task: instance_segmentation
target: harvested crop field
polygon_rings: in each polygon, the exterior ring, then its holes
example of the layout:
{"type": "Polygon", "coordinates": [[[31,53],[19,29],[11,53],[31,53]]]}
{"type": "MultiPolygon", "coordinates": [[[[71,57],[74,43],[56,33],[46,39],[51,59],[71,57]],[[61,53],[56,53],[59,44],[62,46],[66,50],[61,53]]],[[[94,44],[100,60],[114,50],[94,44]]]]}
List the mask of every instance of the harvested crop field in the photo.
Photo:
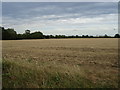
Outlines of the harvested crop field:
{"type": "Polygon", "coordinates": [[[16,88],[112,88],[117,88],[118,86],[118,39],[116,38],[80,38],[78,39],[50,39],[28,40],[6,40],[2,41],[3,47],[2,55],[3,59],[3,73],[2,77],[3,81],[3,87],[6,88],[11,88],[9,87],[16,88]]]}

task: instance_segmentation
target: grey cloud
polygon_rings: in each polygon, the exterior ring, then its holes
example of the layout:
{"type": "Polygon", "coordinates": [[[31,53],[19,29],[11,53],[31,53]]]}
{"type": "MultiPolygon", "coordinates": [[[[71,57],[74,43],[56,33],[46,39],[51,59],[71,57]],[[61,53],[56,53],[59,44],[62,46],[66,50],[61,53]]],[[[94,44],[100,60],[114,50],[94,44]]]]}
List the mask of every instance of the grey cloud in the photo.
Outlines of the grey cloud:
{"type": "Polygon", "coordinates": [[[116,26],[117,24],[116,15],[117,17],[117,2],[107,3],[109,2],[104,3],[92,2],[80,2],[74,3],[76,2],[68,3],[60,3],[56,2],[52,3],[46,2],[48,3],[36,2],[38,3],[22,2],[15,3],[5,2],[3,4],[3,25],[6,27],[12,26],[11,27],[16,29],[17,31],[21,33],[24,32],[25,29],[31,29],[33,30],[38,29],[39,31],[39,27],[41,29],[43,33],[50,34],[54,33],[57,34],[57,32],[67,33],[70,34],[69,32],[74,31],[72,30],[76,29],[80,32],[75,32],[77,33],[84,32],[89,33],[93,33],[94,30],[96,31],[94,33],[98,33],[98,31],[94,29],[99,29],[98,28],[99,26],[102,31],[101,33],[104,33],[104,30],[108,30],[112,27],[116,26]],[[84,31],[79,31],[79,29],[82,30],[84,31]]]}
{"type": "Polygon", "coordinates": [[[18,18],[28,18],[47,15],[60,15],[69,14],[73,14],[73,18],[74,16],[74,14],[79,14],[81,16],[94,16],[102,14],[106,14],[117,13],[117,3],[114,2],[110,3],[106,2],[108,3],[102,3],[88,2],[90,3],[83,2],[75,3],[77,2],[67,3],[69,2],[64,3],[60,2],[61,3],[56,2],[52,3],[53,2],[49,3],[48,2],[44,3],[40,2],[41,3],[31,3],[27,2],[23,3],[22,2],[12,3],[13,2],[9,3],[5,3],[4,1],[3,6],[3,16],[7,16],[16,18],[20,17],[18,18]]]}

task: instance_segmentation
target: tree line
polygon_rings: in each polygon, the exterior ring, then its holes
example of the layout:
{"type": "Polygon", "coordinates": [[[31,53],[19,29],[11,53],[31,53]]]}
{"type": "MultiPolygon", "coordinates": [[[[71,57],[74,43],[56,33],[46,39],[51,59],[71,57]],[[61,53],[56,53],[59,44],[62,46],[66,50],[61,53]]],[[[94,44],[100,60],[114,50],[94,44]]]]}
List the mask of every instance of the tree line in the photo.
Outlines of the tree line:
{"type": "Polygon", "coordinates": [[[0,30],[2,30],[2,40],[13,40],[26,39],[43,39],[44,37],[43,33],[39,31],[40,32],[36,32],[30,33],[30,30],[25,30],[25,33],[21,34],[17,34],[17,32],[12,28],[5,29],[4,27],[0,27],[0,30]]]}
{"type": "Polygon", "coordinates": [[[70,36],[62,35],[54,35],[56,36],[52,35],[45,35],[41,32],[39,31],[31,33],[30,30],[25,30],[25,33],[21,34],[17,34],[17,32],[12,28],[5,29],[4,27],[0,27],[0,29],[2,32],[2,40],[12,40],[27,39],[44,39],[59,38],[120,38],[120,34],[116,34],[113,36],[109,36],[105,34],[104,36],[96,36],[82,35],[83,36],[75,35],[70,36]]]}

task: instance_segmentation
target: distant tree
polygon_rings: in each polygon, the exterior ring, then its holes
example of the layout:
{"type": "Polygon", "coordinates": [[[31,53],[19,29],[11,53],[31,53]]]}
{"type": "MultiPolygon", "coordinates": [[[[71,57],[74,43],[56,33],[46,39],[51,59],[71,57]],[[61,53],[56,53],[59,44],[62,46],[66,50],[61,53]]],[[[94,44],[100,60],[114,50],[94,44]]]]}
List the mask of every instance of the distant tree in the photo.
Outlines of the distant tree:
{"type": "Polygon", "coordinates": [[[79,38],[79,36],[77,35],[74,37],[79,38]]]}
{"type": "Polygon", "coordinates": [[[17,39],[24,39],[23,34],[17,34],[17,39]]]}
{"type": "Polygon", "coordinates": [[[114,38],[115,37],[116,38],[120,38],[120,35],[119,34],[115,34],[114,38]]]}
{"type": "Polygon", "coordinates": [[[88,38],[90,36],[86,35],[85,37],[88,38]]]}
{"type": "Polygon", "coordinates": [[[54,36],[53,35],[49,35],[49,38],[54,38],[54,36]]]}
{"type": "MultiPolygon", "coordinates": [[[[2,39],[4,40],[8,40],[21,39],[40,39],[47,38],[45,39],[54,38],[110,38],[114,36],[108,36],[106,33],[104,36],[100,36],[96,35],[98,36],[94,36],[82,35],[83,36],[73,35],[69,36],[63,35],[54,35],[56,36],[50,35],[43,35],[43,33],[39,31],[40,32],[36,32],[30,33],[30,30],[25,30],[25,33],[21,34],[17,34],[15,30],[12,28],[5,29],[4,27],[0,27],[0,35],[2,35],[2,39]]],[[[116,34],[115,33],[114,38],[120,38],[120,34],[116,34]]]]}
{"type": "Polygon", "coordinates": [[[48,35],[44,35],[45,40],[46,39],[49,39],[51,37],[48,35]]]}
{"type": "Polygon", "coordinates": [[[104,38],[108,38],[108,35],[106,34],[105,33],[104,38]]]}
{"type": "Polygon", "coordinates": [[[25,34],[30,34],[30,30],[25,30],[25,34]]]}
{"type": "Polygon", "coordinates": [[[17,35],[16,31],[13,30],[15,29],[10,28],[6,29],[2,28],[2,39],[5,40],[12,40],[17,39],[17,35]]]}
{"type": "Polygon", "coordinates": [[[43,33],[41,32],[33,32],[35,33],[31,33],[30,36],[31,39],[43,39],[44,37],[43,33]]]}
{"type": "Polygon", "coordinates": [[[2,40],[2,30],[4,30],[4,27],[0,27],[0,40],[2,40]]]}
{"type": "Polygon", "coordinates": [[[59,38],[59,36],[57,35],[55,35],[55,38],[59,38]]]}
{"type": "Polygon", "coordinates": [[[25,33],[21,36],[25,39],[30,39],[30,30],[25,30],[25,33]]]}
{"type": "Polygon", "coordinates": [[[91,38],[93,38],[93,36],[88,36],[91,38]]]}
{"type": "Polygon", "coordinates": [[[83,38],[86,36],[82,35],[82,39],[83,38]]]}

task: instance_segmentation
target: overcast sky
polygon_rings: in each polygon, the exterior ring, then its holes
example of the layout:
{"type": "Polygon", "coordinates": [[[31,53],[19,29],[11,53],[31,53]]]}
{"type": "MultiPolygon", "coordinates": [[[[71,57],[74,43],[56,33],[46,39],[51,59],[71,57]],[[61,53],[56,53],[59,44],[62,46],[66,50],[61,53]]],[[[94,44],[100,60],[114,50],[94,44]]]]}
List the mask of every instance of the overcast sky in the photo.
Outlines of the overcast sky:
{"type": "Polygon", "coordinates": [[[2,2],[119,2],[119,0],[2,0],[2,2]]]}
{"type": "Polygon", "coordinates": [[[65,2],[41,2],[3,2],[2,5],[2,26],[4,26],[6,28],[14,28],[17,32],[18,33],[25,33],[23,32],[27,29],[31,30],[31,32],[38,31],[40,31],[44,33],[45,34],[50,34],[54,35],[58,34],[67,35],[105,35],[105,34],[109,35],[113,35],[117,33],[118,33],[118,9],[118,3],[116,2],[103,2],[105,3],[99,2],[65,2]]]}

